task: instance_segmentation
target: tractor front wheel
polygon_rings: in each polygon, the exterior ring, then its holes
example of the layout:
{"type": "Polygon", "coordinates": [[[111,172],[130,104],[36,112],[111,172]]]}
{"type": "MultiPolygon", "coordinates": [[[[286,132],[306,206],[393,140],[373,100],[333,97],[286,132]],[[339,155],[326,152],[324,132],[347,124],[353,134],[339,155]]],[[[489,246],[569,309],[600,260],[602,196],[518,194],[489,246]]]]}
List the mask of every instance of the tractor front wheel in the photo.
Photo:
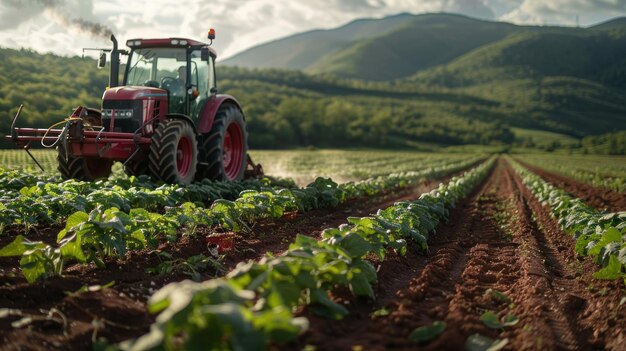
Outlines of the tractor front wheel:
{"type": "MultiPolygon", "coordinates": [[[[64,140],[60,140],[57,147],[57,153],[58,169],[63,179],[75,179],[85,181],[93,181],[98,179],[107,178],[111,173],[113,161],[109,159],[99,158],[74,157],[65,147],[69,146],[64,140]]],[[[99,111],[87,107],[86,114],[83,118],[83,124],[86,129],[94,130],[92,129],[101,125],[101,117],[99,111]]]]}
{"type": "Polygon", "coordinates": [[[173,119],[169,119],[158,125],[152,139],[150,150],[148,168],[153,179],[157,180],[161,180],[168,183],[187,184],[191,183],[195,177],[198,153],[196,134],[192,126],[187,122],[183,120],[173,119]]]}
{"type": "Polygon", "coordinates": [[[198,178],[206,178],[223,181],[231,181],[243,179],[247,163],[247,134],[245,121],[242,113],[237,107],[230,105],[221,106],[216,115],[211,131],[203,136],[203,145],[206,159],[200,164],[198,178]]]}
{"type": "Polygon", "coordinates": [[[97,158],[92,158],[76,157],[66,153],[65,145],[63,143],[59,143],[57,150],[58,171],[60,172],[63,179],[75,179],[85,181],[93,181],[99,179],[106,178],[111,174],[112,160],[97,158]]]}

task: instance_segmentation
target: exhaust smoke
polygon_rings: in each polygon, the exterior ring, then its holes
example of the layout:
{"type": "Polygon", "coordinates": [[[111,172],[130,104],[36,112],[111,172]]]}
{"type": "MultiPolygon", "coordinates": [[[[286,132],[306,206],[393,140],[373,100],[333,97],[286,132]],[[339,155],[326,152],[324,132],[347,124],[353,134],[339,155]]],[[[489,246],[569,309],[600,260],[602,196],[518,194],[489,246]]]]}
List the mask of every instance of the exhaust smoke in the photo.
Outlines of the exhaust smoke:
{"type": "Polygon", "coordinates": [[[68,28],[73,28],[99,39],[108,39],[113,33],[111,29],[104,25],[81,18],[72,16],[66,8],[66,0],[36,0],[36,2],[44,7],[49,13],[55,17],[60,24],[68,28]]]}

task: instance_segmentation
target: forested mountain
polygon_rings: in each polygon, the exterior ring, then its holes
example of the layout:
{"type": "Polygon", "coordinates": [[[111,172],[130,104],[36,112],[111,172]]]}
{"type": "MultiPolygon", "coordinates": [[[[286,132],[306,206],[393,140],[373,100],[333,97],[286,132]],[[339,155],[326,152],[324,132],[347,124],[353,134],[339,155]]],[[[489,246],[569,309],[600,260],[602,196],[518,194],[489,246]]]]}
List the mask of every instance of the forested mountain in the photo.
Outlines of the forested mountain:
{"type": "Polygon", "coordinates": [[[224,61],[223,64],[251,68],[270,68],[299,69],[311,73],[330,73],[340,77],[382,81],[409,77],[414,75],[432,78],[427,82],[467,84],[466,78],[481,77],[486,73],[485,79],[509,78],[511,71],[503,72],[499,70],[504,66],[514,69],[516,75],[531,73],[546,76],[556,75],[599,80],[613,85],[624,84],[626,60],[626,19],[620,18],[588,28],[529,26],[519,26],[508,23],[480,20],[454,14],[435,14],[413,15],[404,14],[380,19],[359,20],[332,30],[320,30],[302,33],[249,49],[224,61]],[[449,77],[459,72],[463,73],[458,80],[449,81],[449,77]],[[428,69],[437,67],[433,73],[428,69]]]}
{"type": "Polygon", "coordinates": [[[507,79],[521,79],[528,78],[539,79],[556,76],[588,79],[611,86],[626,87],[626,21],[616,20],[589,29],[571,28],[552,28],[515,32],[501,40],[479,47],[457,58],[449,63],[440,65],[433,69],[420,71],[412,77],[414,80],[430,84],[449,86],[466,86],[507,79]]]}
{"type": "Polygon", "coordinates": [[[380,19],[360,19],[338,28],[330,30],[315,30],[291,36],[254,47],[238,54],[234,57],[220,62],[225,65],[231,65],[249,68],[270,68],[303,70],[310,66],[330,53],[341,50],[352,42],[368,38],[374,35],[381,35],[400,28],[413,20],[413,16],[409,14],[401,14],[380,19]]]}

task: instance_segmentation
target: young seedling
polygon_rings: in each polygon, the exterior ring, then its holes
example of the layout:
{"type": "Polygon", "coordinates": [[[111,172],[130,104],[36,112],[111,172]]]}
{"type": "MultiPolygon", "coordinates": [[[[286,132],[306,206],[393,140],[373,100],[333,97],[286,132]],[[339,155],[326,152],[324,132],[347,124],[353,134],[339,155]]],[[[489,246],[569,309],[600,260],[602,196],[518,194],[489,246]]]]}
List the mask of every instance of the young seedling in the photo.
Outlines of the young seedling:
{"type": "Polygon", "coordinates": [[[485,336],[478,334],[472,334],[466,341],[466,351],[498,351],[504,348],[508,343],[508,339],[495,340],[485,336]]]}
{"type": "Polygon", "coordinates": [[[506,327],[516,325],[519,321],[519,319],[516,315],[508,314],[500,320],[495,312],[491,311],[487,311],[481,315],[481,321],[488,327],[494,329],[498,329],[506,327]]]}
{"type": "Polygon", "coordinates": [[[446,323],[442,321],[436,321],[432,323],[432,324],[416,328],[409,336],[409,340],[420,343],[424,343],[428,342],[432,340],[438,336],[444,331],[446,327],[446,323]]]}

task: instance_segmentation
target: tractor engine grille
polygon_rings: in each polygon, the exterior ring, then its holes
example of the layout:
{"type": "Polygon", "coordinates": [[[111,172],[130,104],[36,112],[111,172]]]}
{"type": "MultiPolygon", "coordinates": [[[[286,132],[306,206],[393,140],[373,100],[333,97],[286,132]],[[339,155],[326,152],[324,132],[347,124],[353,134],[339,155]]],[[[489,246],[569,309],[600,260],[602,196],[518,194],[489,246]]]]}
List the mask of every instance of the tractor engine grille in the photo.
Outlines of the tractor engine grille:
{"type": "Polygon", "coordinates": [[[143,119],[143,102],[140,100],[103,100],[102,117],[102,123],[105,131],[124,132],[134,132],[141,127],[143,119]],[[114,116],[113,127],[111,130],[111,120],[114,116]]]}

